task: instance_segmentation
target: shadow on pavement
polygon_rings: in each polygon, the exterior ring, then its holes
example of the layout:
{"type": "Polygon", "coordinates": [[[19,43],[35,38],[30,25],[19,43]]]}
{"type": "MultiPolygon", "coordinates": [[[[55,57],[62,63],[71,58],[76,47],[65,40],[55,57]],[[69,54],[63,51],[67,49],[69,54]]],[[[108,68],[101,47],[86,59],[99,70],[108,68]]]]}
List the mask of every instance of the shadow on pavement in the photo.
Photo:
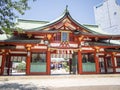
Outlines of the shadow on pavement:
{"type": "MultiPolygon", "coordinates": [[[[0,90],[38,90],[37,87],[31,84],[25,84],[11,83],[4,83],[0,85],[0,90]]],[[[42,89],[40,90],[45,90],[43,89],[42,89]]]]}

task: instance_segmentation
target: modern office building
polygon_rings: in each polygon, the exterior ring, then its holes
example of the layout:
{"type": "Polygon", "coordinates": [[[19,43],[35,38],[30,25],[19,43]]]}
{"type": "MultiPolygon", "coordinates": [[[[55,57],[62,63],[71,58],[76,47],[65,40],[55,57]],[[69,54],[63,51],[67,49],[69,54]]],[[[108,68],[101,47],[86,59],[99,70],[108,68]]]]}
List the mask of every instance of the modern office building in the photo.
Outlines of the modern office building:
{"type": "Polygon", "coordinates": [[[103,31],[108,33],[111,34],[120,34],[120,6],[118,2],[118,0],[102,0],[104,1],[100,4],[99,4],[94,7],[95,19],[96,24],[100,26],[100,27],[103,31]]]}

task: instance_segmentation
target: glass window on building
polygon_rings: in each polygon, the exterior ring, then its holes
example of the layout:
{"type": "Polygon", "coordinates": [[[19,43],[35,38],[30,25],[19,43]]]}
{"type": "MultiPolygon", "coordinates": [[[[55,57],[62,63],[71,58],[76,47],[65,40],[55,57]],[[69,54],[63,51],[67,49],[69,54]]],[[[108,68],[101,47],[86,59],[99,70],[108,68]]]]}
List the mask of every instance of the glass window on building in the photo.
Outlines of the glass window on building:
{"type": "Polygon", "coordinates": [[[61,41],[68,41],[68,33],[66,32],[62,32],[61,35],[62,35],[61,38],[62,36],[61,41]]]}
{"type": "Polygon", "coordinates": [[[43,53],[32,53],[32,57],[31,62],[30,72],[46,72],[46,53],[42,52],[43,53]]]}
{"type": "Polygon", "coordinates": [[[82,54],[82,64],[83,72],[95,72],[96,71],[95,67],[95,63],[94,54],[92,53],[84,53],[86,54],[82,54]]]}

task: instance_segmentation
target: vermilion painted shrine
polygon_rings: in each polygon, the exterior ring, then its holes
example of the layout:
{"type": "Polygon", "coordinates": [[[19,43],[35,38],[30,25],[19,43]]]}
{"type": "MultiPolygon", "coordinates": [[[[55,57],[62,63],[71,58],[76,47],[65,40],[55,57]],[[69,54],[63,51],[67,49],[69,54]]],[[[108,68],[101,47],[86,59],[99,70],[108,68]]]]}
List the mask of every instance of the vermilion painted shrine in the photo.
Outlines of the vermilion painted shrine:
{"type": "Polygon", "coordinates": [[[105,34],[101,31],[97,25],[82,25],[72,18],[68,10],[66,9],[62,15],[57,19],[53,21],[50,22],[42,21],[26,20],[18,19],[18,23],[22,30],[18,31],[19,30],[14,30],[13,36],[8,39],[4,40],[0,40],[0,74],[3,75],[10,75],[11,71],[12,63],[16,57],[18,61],[20,59],[24,59],[26,67],[25,71],[26,75],[50,75],[51,73],[51,58],[64,58],[71,59],[77,63],[71,65],[73,69],[76,65],[76,72],[79,74],[92,74],[113,73],[119,73],[120,71],[120,44],[115,41],[120,39],[120,35],[111,35],[105,34]]]}

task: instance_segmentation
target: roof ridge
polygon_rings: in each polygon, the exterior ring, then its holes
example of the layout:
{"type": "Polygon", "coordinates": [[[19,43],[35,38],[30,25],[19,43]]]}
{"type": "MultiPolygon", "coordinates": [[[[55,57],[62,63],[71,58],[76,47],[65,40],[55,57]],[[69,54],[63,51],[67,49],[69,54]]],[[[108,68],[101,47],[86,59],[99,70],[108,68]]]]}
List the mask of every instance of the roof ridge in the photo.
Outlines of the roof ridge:
{"type": "Polygon", "coordinates": [[[84,26],[89,26],[100,27],[98,25],[94,24],[81,24],[84,26]]]}
{"type": "Polygon", "coordinates": [[[26,19],[19,19],[21,18],[17,19],[18,23],[20,21],[25,22],[29,21],[27,22],[40,22],[49,23],[49,21],[42,21],[36,20],[32,20],[28,19],[30,20],[26,19]]]}

